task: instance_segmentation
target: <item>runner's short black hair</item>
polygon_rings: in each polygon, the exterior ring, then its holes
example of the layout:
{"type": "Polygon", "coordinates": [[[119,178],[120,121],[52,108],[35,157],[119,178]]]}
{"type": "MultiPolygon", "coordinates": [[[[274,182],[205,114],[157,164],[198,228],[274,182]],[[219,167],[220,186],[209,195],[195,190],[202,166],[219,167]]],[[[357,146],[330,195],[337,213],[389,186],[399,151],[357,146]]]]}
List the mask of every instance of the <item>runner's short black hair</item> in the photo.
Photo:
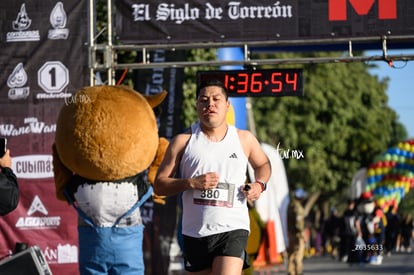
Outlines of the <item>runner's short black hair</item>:
{"type": "Polygon", "coordinates": [[[202,81],[199,86],[197,92],[197,99],[199,95],[201,90],[207,87],[214,86],[220,87],[222,90],[226,98],[227,101],[228,97],[228,91],[223,82],[217,79],[207,79],[209,80],[202,81]]]}

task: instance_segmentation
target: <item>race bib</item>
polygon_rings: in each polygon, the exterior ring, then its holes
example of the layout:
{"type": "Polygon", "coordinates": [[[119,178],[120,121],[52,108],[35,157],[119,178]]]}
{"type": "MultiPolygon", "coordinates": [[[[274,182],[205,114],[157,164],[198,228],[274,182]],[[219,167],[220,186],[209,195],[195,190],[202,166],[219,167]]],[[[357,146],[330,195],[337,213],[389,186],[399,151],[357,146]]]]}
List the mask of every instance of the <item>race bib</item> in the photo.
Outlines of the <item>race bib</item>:
{"type": "Polygon", "coordinates": [[[203,205],[217,206],[233,208],[233,205],[235,188],[235,184],[225,183],[219,183],[216,188],[212,189],[204,190],[193,190],[193,200],[194,204],[203,205]]]}

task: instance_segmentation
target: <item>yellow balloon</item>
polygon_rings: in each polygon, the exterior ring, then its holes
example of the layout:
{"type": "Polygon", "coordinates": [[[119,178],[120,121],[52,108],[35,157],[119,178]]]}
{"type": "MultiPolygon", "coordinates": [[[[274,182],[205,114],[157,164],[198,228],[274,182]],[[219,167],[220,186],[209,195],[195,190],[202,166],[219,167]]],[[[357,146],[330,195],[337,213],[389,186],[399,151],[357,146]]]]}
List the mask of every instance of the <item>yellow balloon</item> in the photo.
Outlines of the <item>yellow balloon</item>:
{"type": "Polygon", "coordinates": [[[226,119],[227,123],[231,125],[235,125],[236,118],[235,117],[235,112],[233,107],[230,103],[229,109],[226,115],[226,119]]]}

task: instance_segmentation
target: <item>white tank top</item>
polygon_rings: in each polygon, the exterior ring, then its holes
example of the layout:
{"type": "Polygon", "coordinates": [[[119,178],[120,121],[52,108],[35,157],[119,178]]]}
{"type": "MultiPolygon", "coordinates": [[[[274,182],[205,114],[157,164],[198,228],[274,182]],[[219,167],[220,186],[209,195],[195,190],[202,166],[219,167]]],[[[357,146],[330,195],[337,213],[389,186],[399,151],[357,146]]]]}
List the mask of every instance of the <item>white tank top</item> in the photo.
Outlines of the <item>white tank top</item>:
{"type": "Polygon", "coordinates": [[[183,208],[182,231],[184,235],[195,237],[201,237],[233,230],[238,229],[244,229],[248,231],[250,227],[248,211],[246,200],[244,194],[239,191],[241,186],[245,184],[248,160],[242,148],[236,128],[230,125],[224,139],[219,142],[212,142],[204,135],[198,123],[191,126],[192,134],[183,154],[180,165],[181,178],[192,178],[208,172],[216,172],[219,176],[219,186],[215,189],[203,191],[199,190],[188,190],[184,192],[182,196],[183,202],[183,208]]]}

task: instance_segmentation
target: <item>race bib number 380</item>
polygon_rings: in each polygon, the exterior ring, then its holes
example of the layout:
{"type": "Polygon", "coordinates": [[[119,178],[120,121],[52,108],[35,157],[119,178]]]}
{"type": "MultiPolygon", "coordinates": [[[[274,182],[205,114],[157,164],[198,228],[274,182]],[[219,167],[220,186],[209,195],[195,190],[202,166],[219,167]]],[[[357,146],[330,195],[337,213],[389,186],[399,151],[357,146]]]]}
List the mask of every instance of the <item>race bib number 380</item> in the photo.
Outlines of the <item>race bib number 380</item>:
{"type": "Polygon", "coordinates": [[[235,190],[235,184],[225,183],[219,183],[216,188],[212,189],[204,190],[193,190],[193,198],[194,204],[216,206],[229,207],[229,208],[233,207],[234,194],[235,190]]]}

